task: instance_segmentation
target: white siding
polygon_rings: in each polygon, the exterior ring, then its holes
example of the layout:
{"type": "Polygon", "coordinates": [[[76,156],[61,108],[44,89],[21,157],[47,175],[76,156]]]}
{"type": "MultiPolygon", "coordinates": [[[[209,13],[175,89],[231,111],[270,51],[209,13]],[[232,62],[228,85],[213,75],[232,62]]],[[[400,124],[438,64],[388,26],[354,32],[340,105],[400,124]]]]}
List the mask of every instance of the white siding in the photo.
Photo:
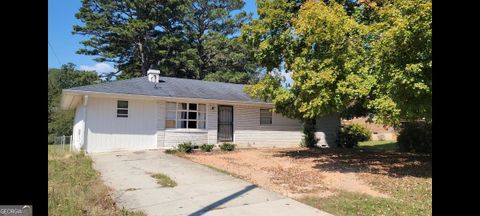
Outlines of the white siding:
{"type": "Polygon", "coordinates": [[[158,148],[162,148],[165,147],[165,142],[164,144],[165,138],[165,129],[166,109],[166,102],[164,101],[158,101],[157,104],[158,117],[157,126],[157,146],[158,148]]]}
{"type": "MultiPolygon", "coordinates": [[[[166,101],[143,100],[129,99],[129,118],[122,118],[116,117],[116,110],[117,100],[126,100],[121,98],[111,98],[89,97],[87,106],[79,105],[76,110],[73,135],[75,146],[81,146],[84,137],[87,144],[83,146],[89,152],[96,152],[120,150],[134,150],[164,148],[170,148],[184,142],[191,142],[198,145],[206,143],[217,144],[218,104],[207,103],[206,129],[165,129],[166,107],[166,101]],[[84,131],[85,119],[87,131],[84,131]],[[86,137],[82,136],[86,132],[86,137]]],[[[260,125],[260,106],[250,105],[234,105],[234,142],[241,147],[298,147],[303,137],[301,124],[298,120],[286,118],[280,114],[272,113],[272,125],[260,125]]],[[[338,116],[319,118],[317,124],[319,145],[333,146],[340,123],[338,116]]],[[[187,100],[175,102],[191,102],[187,100]]]]}
{"type": "Polygon", "coordinates": [[[89,98],[87,108],[87,152],[96,152],[120,150],[129,150],[152,149],[157,147],[157,110],[155,101],[141,100],[134,100],[128,99],[128,118],[121,118],[116,116],[117,99],[105,98],[89,98]]]}
{"type": "Polygon", "coordinates": [[[240,146],[251,147],[291,147],[298,146],[302,138],[301,125],[298,120],[290,119],[285,117],[280,114],[274,113],[272,115],[272,125],[260,125],[260,107],[250,106],[234,106],[234,142],[240,146]]]}
{"type": "Polygon", "coordinates": [[[164,146],[167,147],[173,147],[177,145],[178,144],[186,142],[191,142],[198,145],[204,144],[208,142],[208,134],[207,130],[203,129],[166,129],[165,132],[165,139],[164,146]]]}
{"type": "Polygon", "coordinates": [[[218,125],[218,108],[217,104],[207,104],[207,121],[206,125],[208,132],[208,143],[211,144],[216,144],[217,142],[217,135],[218,129],[217,131],[218,125]]]}
{"type": "Polygon", "coordinates": [[[84,130],[85,126],[84,115],[84,111],[85,107],[83,105],[79,105],[76,109],[75,111],[74,124],[72,133],[73,137],[73,146],[75,150],[79,150],[82,146],[84,137],[84,130]]]}

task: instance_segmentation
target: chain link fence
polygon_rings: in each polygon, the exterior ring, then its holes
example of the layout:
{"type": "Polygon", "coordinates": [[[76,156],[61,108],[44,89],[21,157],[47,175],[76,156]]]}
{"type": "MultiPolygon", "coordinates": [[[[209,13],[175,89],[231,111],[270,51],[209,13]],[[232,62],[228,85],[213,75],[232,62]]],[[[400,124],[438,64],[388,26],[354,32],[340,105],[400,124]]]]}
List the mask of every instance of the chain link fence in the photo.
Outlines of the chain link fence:
{"type": "Polygon", "coordinates": [[[65,150],[72,151],[72,148],[73,136],[59,136],[54,138],[54,146],[59,149],[65,150]]]}

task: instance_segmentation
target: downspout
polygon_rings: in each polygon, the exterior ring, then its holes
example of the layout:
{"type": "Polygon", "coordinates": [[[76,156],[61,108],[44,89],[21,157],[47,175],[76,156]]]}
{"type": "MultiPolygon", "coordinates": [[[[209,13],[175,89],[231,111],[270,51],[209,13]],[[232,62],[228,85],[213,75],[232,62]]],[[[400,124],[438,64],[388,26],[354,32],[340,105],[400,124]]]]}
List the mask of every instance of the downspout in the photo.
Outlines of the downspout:
{"type": "Polygon", "coordinates": [[[81,148],[85,148],[83,149],[87,150],[87,135],[88,131],[87,124],[87,111],[88,99],[88,95],[86,95],[84,96],[83,105],[84,106],[83,113],[84,118],[83,131],[83,137],[81,145],[81,148]]]}

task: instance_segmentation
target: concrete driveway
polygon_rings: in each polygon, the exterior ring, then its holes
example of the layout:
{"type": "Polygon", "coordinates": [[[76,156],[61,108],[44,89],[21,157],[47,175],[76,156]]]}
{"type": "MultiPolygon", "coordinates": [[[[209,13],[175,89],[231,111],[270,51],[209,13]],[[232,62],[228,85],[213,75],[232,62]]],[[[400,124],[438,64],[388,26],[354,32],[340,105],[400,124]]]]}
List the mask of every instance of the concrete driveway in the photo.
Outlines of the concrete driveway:
{"type": "Polygon", "coordinates": [[[177,215],[263,215],[273,215],[277,216],[290,215],[330,215],[319,210],[273,192],[265,190],[240,179],[224,174],[199,164],[180,158],[157,151],[119,152],[90,154],[94,161],[94,168],[101,172],[104,182],[114,190],[114,198],[118,205],[131,210],[139,210],[151,215],[160,215],[164,216],[177,215]],[[174,188],[161,187],[148,173],[154,173],[159,172],[167,175],[179,184],[174,188]]]}

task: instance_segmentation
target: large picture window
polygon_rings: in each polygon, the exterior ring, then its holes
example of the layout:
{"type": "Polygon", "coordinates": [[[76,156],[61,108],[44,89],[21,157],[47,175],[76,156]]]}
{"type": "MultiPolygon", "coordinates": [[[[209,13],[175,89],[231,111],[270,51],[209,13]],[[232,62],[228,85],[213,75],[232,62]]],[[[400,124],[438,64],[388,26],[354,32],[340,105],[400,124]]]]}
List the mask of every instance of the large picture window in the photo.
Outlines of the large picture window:
{"type": "Polygon", "coordinates": [[[206,104],[186,103],[167,102],[166,111],[166,128],[193,128],[204,129],[206,126],[206,104]]]}

